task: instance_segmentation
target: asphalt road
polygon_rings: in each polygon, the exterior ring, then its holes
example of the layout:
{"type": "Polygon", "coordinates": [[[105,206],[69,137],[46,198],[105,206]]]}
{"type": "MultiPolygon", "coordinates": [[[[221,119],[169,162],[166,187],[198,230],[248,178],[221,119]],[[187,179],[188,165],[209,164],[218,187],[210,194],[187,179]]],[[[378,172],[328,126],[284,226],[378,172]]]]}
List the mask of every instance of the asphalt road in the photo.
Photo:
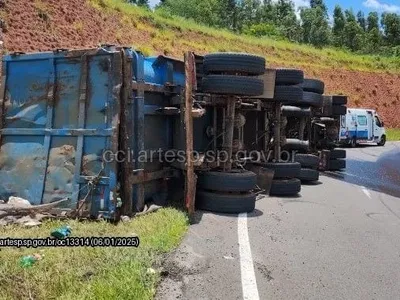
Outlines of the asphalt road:
{"type": "Polygon", "coordinates": [[[285,198],[265,197],[258,200],[255,212],[242,219],[237,216],[218,215],[198,211],[198,224],[192,225],[180,248],[168,258],[165,267],[164,278],[157,292],[157,299],[350,299],[400,299],[400,143],[390,143],[383,147],[365,147],[348,150],[348,167],[345,172],[321,175],[321,184],[303,187],[299,198],[285,198]],[[247,227],[248,243],[251,254],[246,251],[247,242],[241,226],[247,227]]]}

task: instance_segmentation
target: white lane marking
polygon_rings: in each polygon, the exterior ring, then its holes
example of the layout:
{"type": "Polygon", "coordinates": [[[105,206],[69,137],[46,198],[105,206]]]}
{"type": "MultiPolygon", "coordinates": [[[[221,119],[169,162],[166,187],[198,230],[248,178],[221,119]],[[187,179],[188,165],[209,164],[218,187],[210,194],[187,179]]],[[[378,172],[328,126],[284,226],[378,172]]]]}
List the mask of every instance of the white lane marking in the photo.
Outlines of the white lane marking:
{"type": "Polygon", "coordinates": [[[365,187],[363,185],[361,188],[364,193],[365,194],[371,199],[372,198],[371,195],[370,191],[365,187]]]}
{"type": "Polygon", "coordinates": [[[247,213],[241,213],[238,217],[238,234],[239,248],[241,271],[241,279],[242,283],[243,299],[248,300],[259,300],[259,295],[256,280],[253,261],[252,257],[247,224],[247,213]]]}

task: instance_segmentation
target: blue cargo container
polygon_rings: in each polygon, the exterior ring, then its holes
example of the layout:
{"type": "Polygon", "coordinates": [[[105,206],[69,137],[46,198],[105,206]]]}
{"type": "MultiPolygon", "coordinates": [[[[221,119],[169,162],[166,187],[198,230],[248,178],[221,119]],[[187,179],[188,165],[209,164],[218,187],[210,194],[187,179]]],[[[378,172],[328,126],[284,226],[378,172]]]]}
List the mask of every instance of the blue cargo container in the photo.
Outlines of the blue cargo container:
{"type": "Polygon", "coordinates": [[[184,62],[163,56],[145,58],[141,53],[125,49],[123,58],[124,72],[124,80],[122,98],[128,100],[122,102],[121,127],[121,149],[127,149],[132,154],[130,161],[126,161],[122,164],[121,181],[124,186],[124,199],[132,199],[132,201],[125,201],[125,212],[142,210],[146,201],[162,202],[166,200],[168,189],[168,179],[177,175],[176,170],[171,169],[169,165],[159,158],[167,151],[173,149],[175,136],[173,132],[173,125],[175,121],[181,122],[179,111],[174,115],[164,113],[165,107],[170,107],[173,99],[180,96],[184,85],[184,62]]]}
{"type": "Polygon", "coordinates": [[[122,80],[120,52],[102,49],[95,50],[67,51],[12,55],[3,57],[3,83],[0,98],[0,115],[2,119],[0,157],[0,199],[7,200],[9,196],[17,196],[27,199],[34,205],[53,202],[61,199],[70,198],[64,207],[72,209],[77,207],[77,202],[86,198],[88,204],[86,208],[93,213],[103,212],[107,214],[114,212],[114,201],[117,184],[117,166],[116,162],[104,163],[102,157],[105,150],[118,151],[118,138],[120,105],[119,96],[122,80]]]}
{"type": "Polygon", "coordinates": [[[173,123],[176,118],[161,111],[170,104],[171,99],[178,96],[184,83],[184,70],[182,62],[164,56],[148,58],[130,49],[108,48],[12,55],[3,57],[3,82],[0,93],[0,199],[7,200],[9,196],[17,196],[27,199],[33,204],[48,203],[67,198],[71,200],[65,204],[65,209],[76,209],[80,200],[92,216],[103,215],[113,217],[118,203],[117,194],[122,193],[126,213],[143,209],[146,200],[165,196],[166,179],[175,175],[168,166],[154,158],[143,160],[138,159],[145,152],[171,149],[173,145],[173,123]],[[132,155],[120,164],[103,154],[123,151],[132,155]]]}

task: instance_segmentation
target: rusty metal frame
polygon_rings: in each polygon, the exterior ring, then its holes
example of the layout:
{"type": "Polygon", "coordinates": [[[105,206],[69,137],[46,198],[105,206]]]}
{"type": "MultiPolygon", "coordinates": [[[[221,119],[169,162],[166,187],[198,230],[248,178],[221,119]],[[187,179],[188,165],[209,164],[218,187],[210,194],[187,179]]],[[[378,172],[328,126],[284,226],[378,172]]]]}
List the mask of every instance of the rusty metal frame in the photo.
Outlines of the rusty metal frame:
{"type": "Polygon", "coordinates": [[[236,103],[236,99],[234,96],[230,96],[226,98],[227,104],[226,114],[225,117],[223,121],[225,123],[224,140],[223,149],[227,152],[228,156],[228,159],[223,168],[225,173],[226,172],[230,172],[232,168],[232,159],[233,147],[234,127],[235,115],[236,103]]]}
{"type": "MultiPolygon", "coordinates": [[[[46,129],[52,129],[53,123],[54,99],[56,91],[56,76],[55,72],[56,72],[55,62],[54,58],[49,60],[50,70],[51,75],[49,81],[47,95],[47,118],[46,129]]],[[[41,196],[41,200],[44,197],[47,174],[51,144],[52,136],[45,134],[44,145],[46,159],[46,162],[44,178],[43,182],[41,196]]]]}
{"type": "Polygon", "coordinates": [[[131,85],[132,89],[132,90],[137,91],[149,92],[167,94],[173,94],[177,92],[175,91],[174,90],[175,86],[173,85],[165,85],[165,86],[153,84],[146,83],[144,82],[132,81],[131,85]]]}
{"type": "MultiPolygon", "coordinates": [[[[78,128],[83,129],[85,128],[86,104],[87,100],[88,78],[89,75],[88,70],[88,56],[84,54],[81,57],[81,66],[82,70],[80,82],[80,88],[79,105],[78,128]]],[[[83,152],[84,140],[84,136],[78,136],[77,146],[77,150],[75,158],[75,170],[74,175],[75,173],[74,179],[75,183],[74,185],[73,200],[72,198],[73,203],[78,203],[79,193],[80,188],[79,179],[81,172],[83,152]]]]}
{"type": "MultiPolygon", "coordinates": [[[[133,58],[125,49],[120,52],[122,52],[122,58],[123,82],[121,94],[121,116],[120,139],[120,145],[122,149],[128,149],[131,144],[131,139],[134,138],[130,133],[129,128],[133,128],[133,118],[129,118],[129,116],[133,116],[132,112],[133,101],[132,78],[132,66],[133,58]]],[[[133,211],[133,194],[132,173],[131,171],[132,167],[130,161],[124,160],[122,164],[121,175],[122,192],[123,205],[121,213],[127,215],[132,215],[133,211]]]]}
{"type": "Polygon", "coordinates": [[[194,145],[193,140],[193,120],[192,116],[193,100],[193,92],[196,88],[196,64],[194,54],[188,51],[185,55],[185,101],[181,108],[184,113],[186,148],[186,162],[185,185],[185,203],[190,217],[195,213],[195,200],[197,179],[194,171],[193,150],[194,145]]]}
{"type": "Polygon", "coordinates": [[[0,144],[1,146],[2,138],[2,130],[4,126],[3,122],[5,121],[4,115],[5,113],[5,108],[4,108],[6,96],[5,93],[6,92],[5,88],[6,84],[7,68],[7,64],[3,62],[3,56],[2,47],[0,47],[0,77],[1,75],[0,82],[0,144]]]}
{"type": "Polygon", "coordinates": [[[165,178],[175,177],[177,176],[176,171],[170,168],[166,168],[164,169],[159,171],[151,172],[141,172],[140,175],[134,176],[133,176],[131,184],[143,184],[143,183],[157,180],[165,178]]]}
{"type": "Polygon", "coordinates": [[[275,117],[274,136],[274,158],[276,162],[280,161],[281,145],[281,128],[282,124],[281,119],[281,103],[276,102],[275,105],[275,117]]]}

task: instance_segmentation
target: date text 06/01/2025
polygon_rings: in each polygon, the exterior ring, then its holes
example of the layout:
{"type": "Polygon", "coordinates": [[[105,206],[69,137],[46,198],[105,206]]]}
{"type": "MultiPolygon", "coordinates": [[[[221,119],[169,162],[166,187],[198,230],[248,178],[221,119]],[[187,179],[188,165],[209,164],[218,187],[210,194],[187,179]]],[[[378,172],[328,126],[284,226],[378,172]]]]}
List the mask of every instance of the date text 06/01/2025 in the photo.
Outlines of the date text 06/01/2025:
{"type": "Polygon", "coordinates": [[[49,238],[29,238],[25,239],[19,238],[0,238],[0,247],[8,247],[27,248],[50,247],[139,247],[140,241],[138,237],[68,237],[64,239],[56,239],[47,237],[49,238]]]}

